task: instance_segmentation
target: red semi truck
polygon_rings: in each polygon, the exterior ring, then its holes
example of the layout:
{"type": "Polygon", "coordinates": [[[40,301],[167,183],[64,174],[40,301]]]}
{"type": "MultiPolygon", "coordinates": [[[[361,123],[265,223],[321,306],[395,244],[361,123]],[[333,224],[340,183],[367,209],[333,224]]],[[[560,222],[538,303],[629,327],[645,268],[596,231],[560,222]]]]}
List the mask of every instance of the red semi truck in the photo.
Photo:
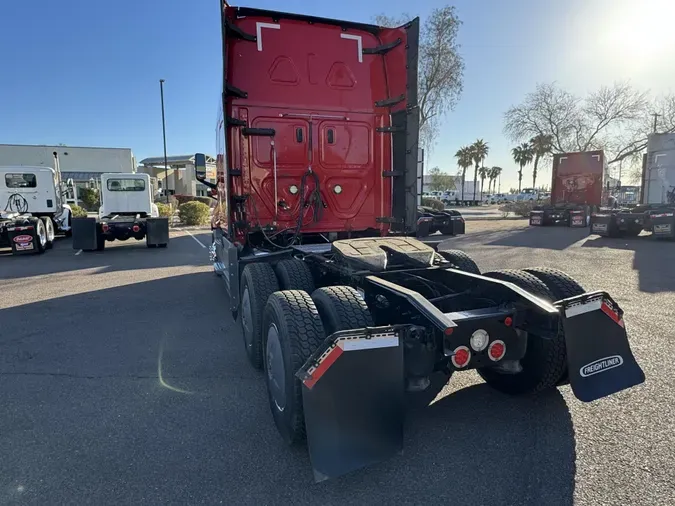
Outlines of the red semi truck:
{"type": "Polygon", "coordinates": [[[610,177],[605,157],[603,151],[561,153],[553,155],[551,201],[549,205],[536,206],[530,215],[530,225],[539,226],[562,224],[572,227],[587,227],[591,212],[607,202],[610,193],[616,186],[618,182],[610,177]]]}
{"type": "Polygon", "coordinates": [[[474,369],[495,389],[512,395],[537,393],[569,382],[577,398],[589,402],[641,383],[645,376],[631,353],[620,307],[604,292],[588,293],[566,274],[546,268],[484,272],[462,251],[437,251],[414,237],[420,224],[417,203],[419,118],[417,84],[419,19],[394,28],[280,12],[223,5],[223,116],[219,126],[218,183],[207,181],[204,154],[195,154],[196,178],[216,190],[217,202],[210,253],[214,268],[229,293],[228,307],[241,322],[244,350],[252,366],[264,370],[271,413],[280,435],[290,445],[306,439],[316,480],[338,476],[396,454],[402,448],[405,396],[428,402],[434,398],[452,374],[474,369]]]}

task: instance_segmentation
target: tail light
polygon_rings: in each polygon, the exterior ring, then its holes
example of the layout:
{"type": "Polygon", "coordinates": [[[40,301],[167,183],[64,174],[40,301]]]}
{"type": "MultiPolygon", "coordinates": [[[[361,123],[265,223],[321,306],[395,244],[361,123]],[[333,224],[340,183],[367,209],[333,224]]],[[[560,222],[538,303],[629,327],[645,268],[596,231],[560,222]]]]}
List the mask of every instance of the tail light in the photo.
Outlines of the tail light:
{"type": "Polygon", "coordinates": [[[139,226],[135,224],[134,226],[133,224],[132,230],[134,233],[138,233],[140,231],[140,227],[139,226]]]}
{"type": "Polygon", "coordinates": [[[109,229],[109,225],[105,223],[103,224],[102,225],[102,230],[103,232],[107,232],[109,229]]]}
{"type": "Polygon", "coordinates": [[[455,349],[453,354],[451,358],[452,364],[457,368],[464,368],[469,362],[471,357],[471,353],[469,349],[465,346],[460,346],[455,349]]]}
{"type": "Polygon", "coordinates": [[[492,361],[497,361],[501,360],[504,356],[506,352],[506,348],[504,342],[500,340],[494,340],[490,345],[488,349],[488,353],[489,357],[492,361]]]}

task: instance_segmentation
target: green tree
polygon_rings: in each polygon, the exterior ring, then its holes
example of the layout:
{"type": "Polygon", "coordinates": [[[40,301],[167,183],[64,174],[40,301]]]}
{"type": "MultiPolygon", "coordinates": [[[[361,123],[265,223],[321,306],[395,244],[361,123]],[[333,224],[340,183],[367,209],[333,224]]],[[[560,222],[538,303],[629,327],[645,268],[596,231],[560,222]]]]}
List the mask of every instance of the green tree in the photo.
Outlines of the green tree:
{"type": "Polygon", "coordinates": [[[452,175],[442,172],[439,167],[433,167],[429,172],[430,179],[429,188],[432,191],[442,191],[454,188],[454,179],[452,175]]]}
{"type": "Polygon", "coordinates": [[[486,167],[482,166],[481,166],[478,171],[479,176],[481,180],[481,201],[483,198],[483,192],[484,182],[488,175],[490,169],[486,167]]]}
{"type": "Polygon", "coordinates": [[[550,153],[552,149],[552,136],[545,134],[538,134],[530,140],[530,145],[534,155],[533,176],[533,183],[532,187],[536,189],[536,182],[538,166],[540,159],[550,153]]]}
{"type": "Polygon", "coordinates": [[[532,162],[534,155],[530,143],[524,143],[512,149],[512,153],[514,161],[519,165],[518,177],[519,181],[518,192],[521,192],[522,172],[524,167],[528,164],[532,162]]]}
{"type": "Polygon", "coordinates": [[[488,170],[488,175],[492,189],[490,193],[494,193],[494,192],[496,188],[496,181],[498,177],[499,177],[503,170],[502,168],[497,166],[494,166],[488,170]]]}
{"type": "Polygon", "coordinates": [[[488,154],[489,150],[488,144],[481,139],[479,139],[470,146],[471,155],[474,163],[474,187],[473,200],[476,201],[476,190],[478,175],[478,169],[483,163],[488,154]]]}
{"type": "Polygon", "coordinates": [[[455,156],[457,159],[457,163],[460,168],[461,172],[461,182],[462,186],[461,191],[461,196],[462,202],[464,199],[465,176],[467,168],[472,165],[472,155],[470,147],[464,146],[459,149],[455,154],[455,156]]]}
{"type": "Polygon", "coordinates": [[[82,203],[84,208],[89,211],[97,211],[100,205],[99,191],[95,188],[87,188],[85,187],[78,190],[79,194],[79,198],[82,203]]]}

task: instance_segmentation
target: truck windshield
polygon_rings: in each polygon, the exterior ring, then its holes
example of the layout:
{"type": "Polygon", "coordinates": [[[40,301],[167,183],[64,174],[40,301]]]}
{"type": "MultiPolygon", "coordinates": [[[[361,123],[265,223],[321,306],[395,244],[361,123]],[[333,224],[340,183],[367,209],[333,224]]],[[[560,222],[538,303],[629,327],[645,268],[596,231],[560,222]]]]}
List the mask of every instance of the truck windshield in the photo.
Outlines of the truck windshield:
{"type": "Polygon", "coordinates": [[[145,191],[145,181],[141,179],[107,179],[107,189],[110,191],[145,191]]]}
{"type": "Polygon", "coordinates": [[[7,188],[35,188],[37,185],[36,179],[36,175],[31,173],[6,173],[5,176],[5,183],[7,188]]]}

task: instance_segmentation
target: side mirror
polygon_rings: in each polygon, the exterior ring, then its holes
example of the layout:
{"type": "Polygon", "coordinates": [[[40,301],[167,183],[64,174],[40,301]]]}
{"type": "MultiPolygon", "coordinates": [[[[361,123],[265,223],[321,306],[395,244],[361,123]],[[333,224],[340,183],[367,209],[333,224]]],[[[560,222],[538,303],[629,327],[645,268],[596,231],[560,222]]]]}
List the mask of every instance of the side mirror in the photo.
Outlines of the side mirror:
{"type": "Polygon", "coordinates": [[[206,178],[206,156],[202,153],[195,153],[195,176],[198,181],[203,182],[206,178]]]}

